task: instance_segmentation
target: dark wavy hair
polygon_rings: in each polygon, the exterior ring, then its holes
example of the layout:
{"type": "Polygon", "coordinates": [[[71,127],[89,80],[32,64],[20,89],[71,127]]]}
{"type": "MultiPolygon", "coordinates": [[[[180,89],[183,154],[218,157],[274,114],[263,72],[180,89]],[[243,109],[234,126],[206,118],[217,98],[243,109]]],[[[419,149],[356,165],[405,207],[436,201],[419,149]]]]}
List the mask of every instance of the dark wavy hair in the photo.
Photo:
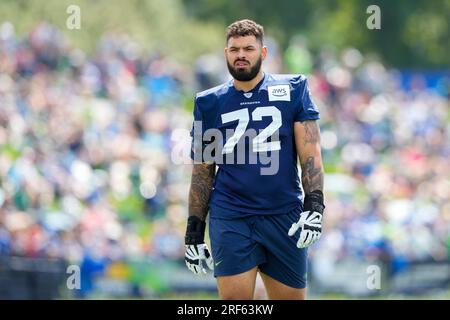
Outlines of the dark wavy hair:
{"type": "Polygon", "coordinates": [[[227,27],[226,32],[226,38],[227,44],[229,39],[233,37],[246,36],[253,35],[263,45],[264,32],[264,28],[260,25],[253,21],[248,19],[238,21],[234,22],[227,27]]]}

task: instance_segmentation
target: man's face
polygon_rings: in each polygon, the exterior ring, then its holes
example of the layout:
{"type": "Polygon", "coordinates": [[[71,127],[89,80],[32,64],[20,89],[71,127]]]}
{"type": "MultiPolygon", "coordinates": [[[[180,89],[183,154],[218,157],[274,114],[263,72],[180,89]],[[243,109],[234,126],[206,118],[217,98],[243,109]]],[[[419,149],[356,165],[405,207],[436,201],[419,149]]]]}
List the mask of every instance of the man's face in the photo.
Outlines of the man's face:
{"type": "Polygon", "coordinates": [[[231,37],[228,41],[227,47],[225,49],[225,55],[227,62],[228,69],[233,78],[239,81],[249,81],[256,77],[256,76],[260,70],[262,62],[265,58],[267,53],[267,48],[262,46],[260,42],[252,34],[251,36],[237,37],[231,37]]]}

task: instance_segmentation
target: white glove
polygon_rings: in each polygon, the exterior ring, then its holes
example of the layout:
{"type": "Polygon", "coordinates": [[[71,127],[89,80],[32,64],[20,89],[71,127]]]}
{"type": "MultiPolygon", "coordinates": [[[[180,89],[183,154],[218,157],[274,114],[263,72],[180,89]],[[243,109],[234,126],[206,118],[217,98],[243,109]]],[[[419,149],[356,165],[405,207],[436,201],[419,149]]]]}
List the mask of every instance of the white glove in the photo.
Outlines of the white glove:
{"type": "Polygon", "coordinates": [[[185,253],[185,262],[189,270],[190,270],[195,274],[202,274],[200,273],[206,274],[207,272],[204,267],[203,262],[205,262],[209,269],[212,270],[214,266],[212,257],[210,253],[207,245],[203,243],[204,244],[192,245],[185,245],[186,250],[185,253]]]}
{"type": "Polygon", "coordinates": [[[318,212],[312,211],[305,211],[300,214],[299,222],[293,223],[291,227],[288,232],[288,236],[293,236],[300,227],[301,230],[299,239],[297,243],[297,248],[305,248],[311,245],[320,238],[322,230],[322,214],[318,212]]]}

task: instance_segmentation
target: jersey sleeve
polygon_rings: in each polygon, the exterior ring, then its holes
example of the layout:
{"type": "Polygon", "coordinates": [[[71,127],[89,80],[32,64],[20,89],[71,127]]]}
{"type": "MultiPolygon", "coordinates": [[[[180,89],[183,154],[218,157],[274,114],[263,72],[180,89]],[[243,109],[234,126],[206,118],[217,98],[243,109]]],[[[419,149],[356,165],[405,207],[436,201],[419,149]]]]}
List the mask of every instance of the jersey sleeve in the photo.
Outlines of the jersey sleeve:
{"type": "Polygon", "coordinates": [[[295,113],[294,120],[301,122],[308,120],[316,120],[320,118],[320,115],[317,107],[312,100],[307,80],[306,78],[302,76],[298,85],[298,102],[295,113]]]}
{"type": "Polygon", "coordinates": [[[193,122],[190,134],[191,138],[191,151],[190,155],[192,160],[196,162],[202,162],[202,156],[204,147],[202,142],[203,132],[203,119],[201,111],[198,103],[197,96],[195,96],[194,101],[193,122]]]}
{"type": "Polygon", "coordinates": [[[211,161],[211,156],[205,156],[205,148],[213,141],[205,139],[205,133],[207,129],[211,128],[211,120],[207,121],[212,117],[210,115],[208,118],[208,113],[204,109],[204,107],[209,105],[208,102],[209,100],[204,97],[200,97],[200,99],[197,95],[194,99],[194,105],[193,118],[194,118],[190,134],[191,136],[191,149],[190,156],[194,163],[202,163],[211,161]]]}

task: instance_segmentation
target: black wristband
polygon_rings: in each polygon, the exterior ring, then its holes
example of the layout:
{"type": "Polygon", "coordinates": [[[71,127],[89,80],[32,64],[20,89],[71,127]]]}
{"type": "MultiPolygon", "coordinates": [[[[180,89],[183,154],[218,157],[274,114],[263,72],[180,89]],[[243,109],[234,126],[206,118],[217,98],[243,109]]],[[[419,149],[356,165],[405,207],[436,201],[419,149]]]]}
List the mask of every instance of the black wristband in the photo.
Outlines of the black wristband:
{"type": "Polygon", "coordinates": [[[306,194],[304,200],[304,211],[314,211],[323,214],[324,209],[325,207],[324,205],[323,194],[321,190],[315,190],[310,193],[306,194]]]}
{"type": "Polygon", "coordinates": [[[206,225],[206,223],[196,216],[189,216],[187,223],[187,226],[185,238],[185,244],[188,245],[195,245],[204,243],[204,236],[206,225]]]}

